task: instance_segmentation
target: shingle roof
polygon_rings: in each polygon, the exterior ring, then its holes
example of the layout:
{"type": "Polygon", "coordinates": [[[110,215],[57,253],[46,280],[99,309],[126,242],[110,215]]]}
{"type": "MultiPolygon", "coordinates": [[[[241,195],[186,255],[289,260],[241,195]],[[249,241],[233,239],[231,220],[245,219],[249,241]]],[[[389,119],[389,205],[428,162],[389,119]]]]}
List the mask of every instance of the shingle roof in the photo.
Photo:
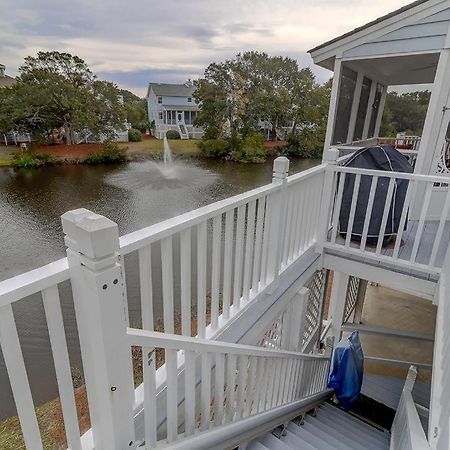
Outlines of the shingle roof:
{"type": "Polygon", "coordinates": [[[0,76],[0,88],[4,87],[8,87],[12,86],[15,82],[15,80],[14,78],[7,75],[3,75],[5,76],[0,76]]]}
{"type": "Polygon", "coordinates": [[[195,89],[195,87],[190,85],[182,84],[155,83],[149,83],[149,89],[153,89],[155,95],[160,96],[166,96],[185,97],[192,96],[195,89]]]}
{"type": "Polygon", "coordinates": [[[345,38],[361,31],[370,27],[387,19],[402,13],[430,0],[417,0],[412,3],[383,16],[353,30],[317,46],[310,50],[308,50],[308,53],[311,53],[345,38]]]}

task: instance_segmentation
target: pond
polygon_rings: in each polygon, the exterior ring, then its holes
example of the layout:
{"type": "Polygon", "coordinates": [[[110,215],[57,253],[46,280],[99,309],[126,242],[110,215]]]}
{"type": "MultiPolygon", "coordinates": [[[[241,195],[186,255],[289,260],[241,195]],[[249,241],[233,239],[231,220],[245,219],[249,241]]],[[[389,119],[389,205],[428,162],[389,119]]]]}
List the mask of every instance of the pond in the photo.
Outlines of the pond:
{"type": "MultiPolygon", "coordinates": [[[[65,251],[60,216],[68,210],[84,207],[109,218],[118,224],[120,235],[130,232],[182,213],[271,182],[272,160],[262,164],[242,164],[220,161],[191,159],[187,160],[177,159],[170,174],[165,173],[159,162],[148,160],[111,166],[66,165],[37,169],[22,169],[0,168],[0,281],[40,266],[65,256],[65,251]]],[[[22,300],[14,304],[14,312],[34,400],[37,405],[57,396],[56,382],[41,298],[34,298],[33,301],[22,300]]],[[[75,319],[69,286],[63,284],[60,289],[64,320],[72,367],[81,367],[75,319]]],[[[0,352],[0,419],[16,413],[2,356],[0,352]]],[[[292,160],[290,174],[316,166],[320,160],[292,160]]]]}

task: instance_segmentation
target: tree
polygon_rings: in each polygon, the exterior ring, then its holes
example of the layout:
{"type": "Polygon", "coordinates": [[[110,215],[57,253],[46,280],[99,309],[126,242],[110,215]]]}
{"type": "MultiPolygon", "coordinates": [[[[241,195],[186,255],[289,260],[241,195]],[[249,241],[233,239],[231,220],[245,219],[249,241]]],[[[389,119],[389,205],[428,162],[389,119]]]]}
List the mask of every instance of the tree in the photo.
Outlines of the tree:
{"type": "Polygon", "coordinates": [[[421,135],[427,111],[431,93],[428,91],[419,91],[415,92],[400,94],[396,92],[388,92],[380,131],[380,135],[385,136],[394,136],[400,132],[407,132],[408,134],[421,135]]]}
{"type": "Polygon", "coordinates": [[[131,124],[132,128],[137,129],[143,133],[145,133],[150,127],[148,116],[147,101],[145,98],[141,98],[129,91],[124,89],[120,89],[120,94],[123,98],[126,115],[127,122],[131,124]]]}
{"type": "Polygon", "coordinates": [[[19,70],[20,74],[15,84],[2,94],[2,104],[0,108],[0,125],[3,131],[8,131],[12,128],[49,137],[55,130],[63,129],[67,145],[74,143],[75,133],[88,130],[95,135],[101,134],[112,137],[117,129],[123,128],[125,117],[125,111],[119,99],[119,91],[113,83],[98,80],[81,58],[66,53],[54,52],[40,52],[34,57],[28,56],[19,70]],[[9,120],[4,117],[9,114],[9,120]]]}
{"type": "MultiPolygon", "coordinates": [[[[252,51],[239,54],[234,58],[221,63],[211,63],[205,71],[204,77],[196,82],[195,98],[201,104],[201,109],[196,119],[197,124],[206,128],[205,134],[208,138],[226,137],[228,128],[232,129],[230,134],[238,132],[243,136],[259,131],[263,121],[271,130],[271,138],[276,139],[281,128],[290,129],[291,133],[308,136],[307,142],[312,142],[312,136],[315,132],[319,139],[323,139],[326,126],[327,108],[329,97],[329,84],[322,86],[316,83],[314,73],[308,68],[299,68],[297,62],[290,58],[278,56],[273,57],[263,52],[252,51]]],[[[315,141],[314,146],[319,146],[315,141]]]]}

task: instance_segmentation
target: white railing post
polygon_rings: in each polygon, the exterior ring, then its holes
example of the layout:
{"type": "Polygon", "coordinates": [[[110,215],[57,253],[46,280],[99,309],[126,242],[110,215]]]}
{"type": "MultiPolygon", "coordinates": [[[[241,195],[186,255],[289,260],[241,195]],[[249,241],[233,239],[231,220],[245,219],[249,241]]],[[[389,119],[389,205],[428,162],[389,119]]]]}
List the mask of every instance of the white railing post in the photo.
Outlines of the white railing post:
{"type": "Polygon", "coordinates": [[[329,335],[334,337],[335,341],[338,342],[341,336],[341,328],[343,321],[345,309],[346,296],[349,279],[349,275],[335,271],[333,275],[333,280],[330,299],[331,327],[329,335]]]}
{"type": "Polygon", "coordinates": [[[269,199],[268,212],[269,216],[265,223],[269,226],[268,234],[269,240],[266,283],[274,282],[274,289],[278,280],[281,264],[284,234],[284,230],[286,222],[287,202],[287,178],[289,170],[289,160],[285,157],[279,157],[274,160],[273,167],[273,173],[272,184],[282,184],[282,189],[270,195],[269,199]]]}
{"type": "Polygon", "coordinates": [[[130,350],[126,340],[127,317],[126,296],[124,285],[124,277],[118,252],[119,248],[119,238],[117,224],[84,208],[65,213],[62,218],[76,316],[84,371],[85,376],[94,445],[97,449],[124,449],[132,446],[134,439],[133,409],[134,389],[130,350]]]}
{"type": "Polygon", "coordinates": [[[323,245],[327,238],[329,229],[331,209],[333,200],[333,190],[335,173],[332,166],[336,165],[339,157],[339,150],[336,148],[330,148],[327,154],[327,165],[325,171],[325,176],[324,185],[322,193],[320,208],[318,242],[318,246],[317,250],[321,253],[323,250],[323,245]]]}

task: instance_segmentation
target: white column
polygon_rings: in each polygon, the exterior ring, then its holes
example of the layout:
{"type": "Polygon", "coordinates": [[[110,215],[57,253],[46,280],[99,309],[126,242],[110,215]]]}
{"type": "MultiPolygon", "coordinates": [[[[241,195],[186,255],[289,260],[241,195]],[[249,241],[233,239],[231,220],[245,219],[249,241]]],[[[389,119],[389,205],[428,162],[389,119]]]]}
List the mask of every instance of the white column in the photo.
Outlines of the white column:
{"type": "Polygon", "coordinates": [[[379,107],[374,132],[374,137],[380,137],[379,134],[383,115],[384,111],[387,94],[387,86],[384,85],[383,88],[381,95],[379,107]]]}
{"type": "MultiPolygon", "coordinates": [[[[432,163],[437,160],[437,152],[441,152],[441,144],[438,140],[441,129],[444,125],[443,109],[448,103],[450,91],[450,43],[448,43],[446,48],[441,51],[434,82],[421,140],[417,159],[415,167],[415,173],[430,174],[435,168],[432,163]]],[[[450,41],[449,36],[446,41],[450,41]]]]}
{"type": "Polygon", "coordinates": [[[359,106],[361,97],[362,88],[364,75],[362,72],[358,72],[351,110],[351,114],[350,116],[348,132],[346,142],[349,143],[354,140],[354,134],[356,123],[359,106]]]}
{"type": "Polygon", "coordinates": [[[271,194],[269,198],[268,212],[269,216],[267,222],[269,225],[269,243],[267,267],[267,283],[274,282],[274,289],[279,277],[283,245],[287,200],[287,178],[289,170],[289,159],[285,157],[279,157],[274,160],[273,167],[273,174],[272,183],[282,185],[281,189],[271,194]]]}
{"type": "Polygon", "coordinates": [[[117,224],[84,208],[65,213],[62,218],[68,261],[84,371],[85,375],[94,444],[95,448],[117,450],[127,448],[133,444],[134,438],[133,412],[134,388],[130,348],[126,342],[127,311],[123,272],[118,254],[119,240],[117,224]]]}
{"type": "Polygon", "coordinates": [[[342,70],[342,59],[338,57],[335,58],[333,79],[331,92],[326,134],[324,144],[323,158],[323,162],[327,160],[327,153],[331,143],[334,130],[336,113],[337,109],[338,97],[341,76],[342,70]]]}
{"type": "Polygon", "coordinates": [[[376,92],[377,83],[376,81],[372,79],[371,89],[370,90],[367,108],[364,124],[362,136],[362,140],[367,139],[370,125],[371,115],[372,117],[373,105],[374,101],[376,92]]]}
{"type": "Polygon", "coordinates": [[[333,281],[330,300],[330,306],[331,320],[332,322],[329,335],[334,337],[336,342],[340,341],[341,333],[341,326],[343,322],[345,307],[346,296],[349,278],[349,275],[335,271],[333,275],[333,281]]]}

